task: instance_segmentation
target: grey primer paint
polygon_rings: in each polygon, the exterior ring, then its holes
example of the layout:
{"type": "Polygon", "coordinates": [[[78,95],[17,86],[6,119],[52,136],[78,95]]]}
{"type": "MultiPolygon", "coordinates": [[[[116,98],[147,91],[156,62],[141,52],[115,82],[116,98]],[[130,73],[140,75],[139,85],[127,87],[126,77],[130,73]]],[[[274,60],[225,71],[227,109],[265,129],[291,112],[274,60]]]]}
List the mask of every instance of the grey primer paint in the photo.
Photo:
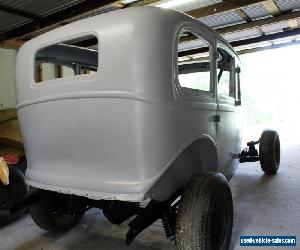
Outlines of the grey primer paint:
{"type": "MultiPolygon", "coordinates": [[[[113,12],[81,20],[46,33],[26,43],[19,51],[17,58],[17,106],[22,135],[28,159],[27,182],[34,187],[88,197],[94,199],[115,199],[129,201],[142,201],[148,198],[164,200],[184,185],[194,173],[208,171],[221,172],[229,179],[233,174],[238,162],[232,155],[240,151],[240,136],[238,119],[239,109],[234,103],[217,98],[216,87],[211,98],[185,99],[181,93],[177,75],[177,41],[181,30],[191,30],[208,41],[214,52],[218,43],[226,47],[237,58],[229,44],[209,28],[188,16],[178,12],[151,7],[138,7],[113,12]],[[95,74],[81,75],[35,83],[34,76],[34,63],[35,55],[41,60],[52,61],[51,56],[37,53],[41,48],[74,38],[92,34],[99,40],[99,67],[95,74]],[[215,121],[216,114],[220,116],[220,122],[215,121]]],[[[212,84],[216,85],[216,53],[212,53],[211,76],[212,84]]],[[[95,56],[91,55],[91,60],[96,62],[95,56]]],[[[49,49],[56,50],[55,46],[49,49]]]]}

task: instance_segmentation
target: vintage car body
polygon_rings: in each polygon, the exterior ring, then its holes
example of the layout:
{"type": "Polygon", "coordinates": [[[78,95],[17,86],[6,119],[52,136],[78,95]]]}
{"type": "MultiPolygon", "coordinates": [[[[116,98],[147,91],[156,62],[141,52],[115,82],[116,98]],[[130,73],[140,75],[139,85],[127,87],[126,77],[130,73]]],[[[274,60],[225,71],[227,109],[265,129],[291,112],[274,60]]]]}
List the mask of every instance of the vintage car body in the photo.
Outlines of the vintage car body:
{"type": "MultiPolygon", "coordinates": [[[[195,19],[178,12],[151,7],[142,7],[117,11],[85,19],[48,32],[26,43],[19,51],[17,58],[17,107],[22,136],[28,162],[26,181],[33,189],[28,197],[16,202],[11,198],[13,205],[8,208],[12,213],[28,207],[32,218],[37,225],[46,230],[59,233],[71,230],[90,207],[101,209],[109,221],[118,225],[130,219],[126,240],[129,245],[137,235],[160,218],[167,237],[183,250],[190,249],[229,249],[233,223],[233,204],[231,191],[228,183],[239,162],[260,161],[262,169],[266,174],[273,175],[277,173],[280,162],[280,144],[278,132],[271,130],[263,131],[260,139],[246,143],[248,147],[241,151],[240,114],[241,97],[240,84],[240,62],[237,55],[228,43],[212,30],[195,19]],[[259,151],[254,147],[259,143],[259,151]],[[52,74],[46,73],[51,68],[52,74]]],[[[2,192],[8,194],[8,190],[0,185],[2,192]]]]}
{"type": "MultiPolygon", "coordinates": [[[[189,17],[173,11],[149,7],[128,9],[85,19],[54,30],[31,40],[20,49],[17,59],[17,109],[28,162],[28,168],[26,173],[27,183],[33,187],[88,197],[94,199],[114,199],[128,201],[141,201],[147,198],[165,200],[177,189],[185,184],[194,173],[209,171],[223,173],[229,180],[238,164],[237,155],[240,151],[240,108],[236,100],[218,97],[217,88],[213,87],[211,98],[191,98],[184,96],[178,83],[177,70],[177,42],[179,34],[184,30],[191,31],[208,41],[212,51],[216,51],[217,45],[222,46],[239,61],[237,56],[228,43],[208,27],[189,17]],[[91,33],[99,39],[99,68],[95,74],[56,79],[39,84],[34,79],[35,55],[42,47],[91,33]]],[[[211,85],[216,86],[217,82],[216,67],[217,53],[211,53],[211,85]]]]}

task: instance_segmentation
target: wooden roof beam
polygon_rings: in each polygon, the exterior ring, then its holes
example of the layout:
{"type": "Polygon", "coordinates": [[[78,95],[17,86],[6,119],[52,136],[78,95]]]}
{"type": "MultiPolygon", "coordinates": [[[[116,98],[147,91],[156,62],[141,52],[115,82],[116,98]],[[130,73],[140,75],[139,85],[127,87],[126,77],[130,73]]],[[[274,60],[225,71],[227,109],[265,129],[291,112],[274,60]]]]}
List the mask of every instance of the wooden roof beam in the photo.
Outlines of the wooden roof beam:
{"type": "Polygon", "coordinates": [[[241,18],[247,22],[247,23],[251,21],[251,18],[241,9],[236,9],[235,11],[241,18]]]}
{"type": "MultiPolygon", "coordinates": [[[[289,37],[298,36],[300,35],[300,28],[292,30],[290,30],[277,33],[260,36],[237,41],[230,42],[230,44],[234,47],[238,47],[252,44],[266,42],[285,38],[289,37]]],[[[190,50],[186,51],[182,51],[178,53],[179,57],[196,54],[202,53],[207,51],[207,48],[197,48],[190,50]]]]}
{"type": "MultiPolygon", "coordinates": [[[[264,32],[262,31],[261,27],[264,26],[286,21],[290,21],[294,20],[293,23],[293,27],[295,27],[294,29],[300,28],[296,26],[297,18],[300,18],[300,11],[295,11],[297,12],[292,12],[287,14],[283,14],[279,16],[271,17],[267,18],[240,24],[222,28],[216,30],[219,34],[223,35],[224,34],[237,32],[249,29],[258,29],[261,35],[262,33],[262,36],[264,32]]],[[[190,37],[186,37],[183,41],[183,42],[187,42],[193,39],[190,37]]]]}
{"type": "MultiPolygon", "coordinates": [[[[235,12],[242,18],[247,22],[245,23],[248,23],[252,21],[250,17],[241,9],[236,9],[235,12]]],[[[260,34],[260,35],[264,35],[265,34],[263,30],[259,27],[256,28],[257,30],[260,34]]]]}
{"type": "Polygon", "coordinates": [[[296,19],[292,19],[287,21],[289,26],[291,30],[299,28],[299,24],[297,20],[296,19]]]}
{"type": "Polygon", "coordinates": [[[14,8],[1,4],[0,5],[0,10],[11,14],[19,16],[30,19],[37,21],[41,20],[40,19],[40,16],[27,12],[26,11],[14,8]]]}
{"type": "Polygon", "coordinates": [[[128,5],[124,5],[127,7],[134,7],[143,6],[156,3],[157,2],[159,1],[157,0],[139,0],[139,1],[127,4],[128,5]]]}
{"type": "Polygon", "coordinates": [[[266,1],[264,0],[242,0],[244,1],[238,0],[240,1],[234,0],[228,0],[216,4],[210,5],[196,9],[187,12],[185,13],[197,19],[200,18],[205,17],[228,11],[232,11],[251,5],[263,3],[266,1]]]}
{"type": "Polygon", "coordinates": [[[38,30],[54,25],[58,26],[62,22],[66,22],[67,20],[71,20],[78,17],[84,17],[87,13],[95,11],[99,9],[108,5],[113,5],[116,7],[122,6],[119,1],[113,0],[85,0],[69,7],[65,8],[53,13],[39,19],[38,26],[34,19],[33,21],[17,27],[13,29],[0,33],[0,42],[14,38],[18,38],[31,33],[38,30]]]}
{"type": "Polygon", "coordinates": [[[265,7],[270,14],[274,16],[280,15],[281,13],[280,9],[278,7],[273,0],[265,0],[267,1],[263,1],[265,2],[263,3],[265,7]]]}
{"type": "Polygon", "coordinates": [[[268,46],[258,47],[254,48],[244,49],[236,52],[239,54],[239,55],[253,53],[261,51],[269,50],[273,49],[277,49],[289,46],[298,45],[300,45],[300,41],[292,41],[290,42],[275,44],[274,43],[268,46]]]}
{"type": "Polygon", "coordinates": [[[300,18],[300,11],[295,11],[297,12],[292,12],[287,14],[283,14],[278,16],[271,17],[250,22],[236,25],[223,28],[217,29],[217,32],[222,34],[236,32],[244,30],[256,28],[266,25],[270,25],[276,23],[282,22],[295,19],[300,18]]]}

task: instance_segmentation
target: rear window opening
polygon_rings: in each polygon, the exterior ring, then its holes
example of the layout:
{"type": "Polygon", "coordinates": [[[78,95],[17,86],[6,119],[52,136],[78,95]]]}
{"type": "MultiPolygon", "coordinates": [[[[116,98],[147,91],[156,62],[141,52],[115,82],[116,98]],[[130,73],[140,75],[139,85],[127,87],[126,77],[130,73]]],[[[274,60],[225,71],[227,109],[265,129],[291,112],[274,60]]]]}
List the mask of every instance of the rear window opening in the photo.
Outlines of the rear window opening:
{"type": "Polygon", "coordinates": [[[203,38],[196,35],[190,32],[184,32],[179,35],[178,41],[178,63],[177,61],[178,69],[178,80],[182,90],[189,93],[198,94],[205,92],[213,92],[213,87],[210,80],[211,79],[210,54],[209,42],[203,38]]]}
{"type": "Polygon", "coordinates": [[[91,35],[65,41],[45,47],[37,51],[35,58],[35,82],[39,83],[55,79],[62,78],[70,77],[80,75],[92,74],[98,71],[98,39],[94,36],[91,35]]]}

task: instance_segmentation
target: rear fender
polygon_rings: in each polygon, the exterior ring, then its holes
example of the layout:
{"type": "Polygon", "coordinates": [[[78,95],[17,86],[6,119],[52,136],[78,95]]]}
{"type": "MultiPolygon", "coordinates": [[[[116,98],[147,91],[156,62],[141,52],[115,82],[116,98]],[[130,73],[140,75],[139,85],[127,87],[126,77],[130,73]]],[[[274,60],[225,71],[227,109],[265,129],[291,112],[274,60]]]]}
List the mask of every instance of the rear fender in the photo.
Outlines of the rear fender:
{"type": "Polygon", "coordinates": [[[162,201],[166,200],[179,189],[183,187],[189,180],[193,175],[197,173],[212,172],[217,172],[218,168],[218,158],[217,147],[215,143],[211,137],[204,135],[203,137],[195,141],[188,146],[179,154],[160,178],[151,188],[145,196],[158,201],[162,201]]]}

